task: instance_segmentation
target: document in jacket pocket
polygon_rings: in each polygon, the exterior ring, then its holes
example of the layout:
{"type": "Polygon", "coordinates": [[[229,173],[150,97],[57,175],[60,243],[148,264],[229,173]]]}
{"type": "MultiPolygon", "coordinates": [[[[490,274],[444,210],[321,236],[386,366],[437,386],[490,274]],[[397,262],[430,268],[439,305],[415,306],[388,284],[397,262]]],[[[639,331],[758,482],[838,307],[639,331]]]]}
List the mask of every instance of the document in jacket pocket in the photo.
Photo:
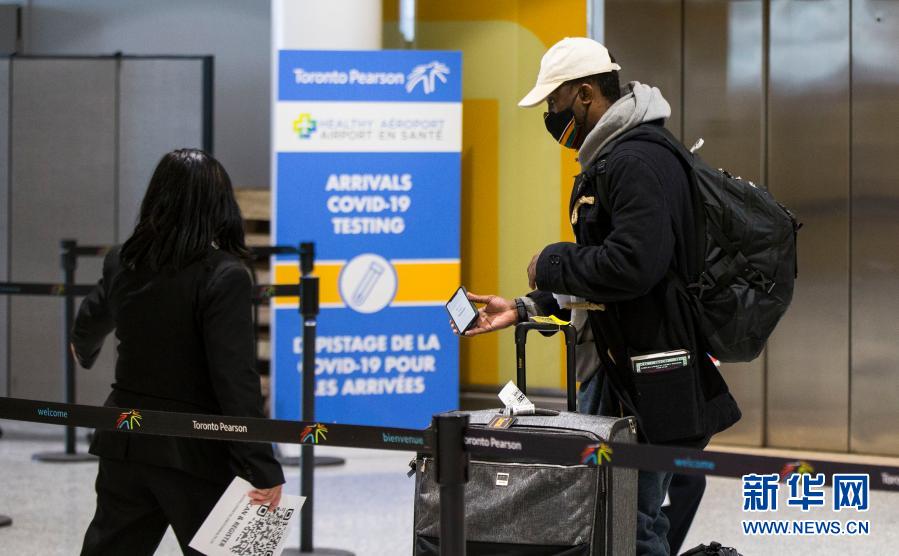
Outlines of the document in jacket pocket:
{"type": "Polygon", "coordinates": [[[689,366],[691,358],[691,353],[687,350],[680,349],[671,351],[648,354],[631,357],[631,365],[634,373],[657,373],[670,371],[689,366]]]}
{"type": "Polygon", "coordinates": [[[190,547],[208,556],[232,556],[236,554],[259,554],[279,556],[283,550],[290,530],[299,521],[299,514],[305,498],[299,496],[283,495],[279,506],[271,509],[266,506],[254,505],[246,494],[254,488],[250,483],[239,477],[235,477],[191,541],[190,547]]]}

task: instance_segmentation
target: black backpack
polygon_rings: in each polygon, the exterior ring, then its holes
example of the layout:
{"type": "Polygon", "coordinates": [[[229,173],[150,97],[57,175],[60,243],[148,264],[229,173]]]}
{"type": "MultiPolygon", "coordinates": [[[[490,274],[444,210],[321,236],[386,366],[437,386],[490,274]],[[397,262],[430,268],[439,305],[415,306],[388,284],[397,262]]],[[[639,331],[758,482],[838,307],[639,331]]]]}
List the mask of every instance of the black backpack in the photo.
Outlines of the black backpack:
{"type": "Polygon", "coordinates": [[[792,300],[794,280],[798,276],[796,242],[800,225],[788,209],[779,203],[765,190],[722,169],[715,170],[686,148],[661,125],[647,124],[629,130],[603,148],[589,172],[597,179],[597,193],[604,208],[611,213],[605,176],[606,159],[616,146],[627,140],[643,140],[661,144],[677,154],[687,170],[693,194],[694,215],[704,215],[695,219],[696,236],[703,244],[694,252],[704,256],[702,261],[694,261],[692,277],[680,277],[669,271],[669,276],[687,291],[697,317],[709,353],[719,360],[727,362],[746,362],[756,358],[792,300]]]}

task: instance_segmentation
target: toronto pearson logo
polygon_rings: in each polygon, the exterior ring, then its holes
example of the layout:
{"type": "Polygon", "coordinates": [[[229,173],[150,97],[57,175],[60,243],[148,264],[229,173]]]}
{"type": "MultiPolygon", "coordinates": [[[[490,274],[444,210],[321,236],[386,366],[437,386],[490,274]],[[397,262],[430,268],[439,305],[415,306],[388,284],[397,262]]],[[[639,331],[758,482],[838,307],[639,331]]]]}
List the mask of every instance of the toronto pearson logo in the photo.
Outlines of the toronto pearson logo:
{"type": "Polygon", "coordinates": [[[301,443],[319,444],[321,440],[326,440],[326,434],[328,431],[327,427],[319,423],[315,423],[304,428],[301,434],[301,443]]]}
{"type": "Polygon", "coordinates": [[[116,422],[116,428],[124,430],[134,430],[141,427],[142,416],[138,410],[131,410],[126,412],[121,413],[116,422]]]}
{"type": "Polygon", "coordinates": [[[796,474],[804,475],[806,474],[810,475],[814,474],[814,467],[806,461],[794,461],[785,463],[780,472],[779,477],[781,482],[785,482],[791,475],[796,474]]]}
{"type": "Polygon", "coordinates": [[[407,75],[405,88],[407,92],[411,93],[420,82],[426,95],[430,94],[436,90],[436,83],[438,80],[443,83],[447,82],[446,76],[450,73],[450,69],[443,63],[437,61],[433,61],[427,64],[418,65],[407,75]]]}
{"type": "Polygon", "coordinates": [[[298,137],[302,139],[309,139],[317,129],[317,121],[308,113],[301,113],[297,119],[293,121],[292,127],[294,132],[297,133],[298,137]]]}
{"type": "Polygon", "coordinates": [[[596,465],[601,465],[603,460],[610,462],[613,451],[612,451],[611,447],[604,443],[599,443],[601,444],[586,447],[581,454],[581,463],[585,465],[591,464],[596,465]]]}

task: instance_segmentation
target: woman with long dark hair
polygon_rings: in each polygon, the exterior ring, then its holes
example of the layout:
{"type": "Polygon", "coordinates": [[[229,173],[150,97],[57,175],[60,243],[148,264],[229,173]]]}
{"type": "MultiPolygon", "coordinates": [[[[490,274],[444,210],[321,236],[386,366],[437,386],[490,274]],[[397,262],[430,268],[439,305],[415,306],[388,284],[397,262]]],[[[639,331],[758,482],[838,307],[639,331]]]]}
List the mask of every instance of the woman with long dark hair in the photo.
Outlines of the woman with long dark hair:
{"type": "MultiPolygon", "coordinates": [[[[104,260],[102,280],[80,306],[73,333],[73,350],[81,366],[91,368],[107,335],[115,329],[118,355],[113,386],[105,405],[126,408],[251,417],[263,417],[259,376],[255,368],[251,307],[252,281],[243,260],[246,254],[242,219],[228,175],[217,159],[197,149],[180,149],[164,155],[151,178],[133,235],[119,248],[111,250],[104,260]]],[[[187,545],[235,474],[244,478],[255,487],[250,495],[257,503],[278,505],[284,476],[269,444],[179,438],[97,431],[89,451],[100,457],[96,486],[97,510],[84,538],[82,554],[153,554],[170,524],[185,554],[199,554],[187,545]]]]}

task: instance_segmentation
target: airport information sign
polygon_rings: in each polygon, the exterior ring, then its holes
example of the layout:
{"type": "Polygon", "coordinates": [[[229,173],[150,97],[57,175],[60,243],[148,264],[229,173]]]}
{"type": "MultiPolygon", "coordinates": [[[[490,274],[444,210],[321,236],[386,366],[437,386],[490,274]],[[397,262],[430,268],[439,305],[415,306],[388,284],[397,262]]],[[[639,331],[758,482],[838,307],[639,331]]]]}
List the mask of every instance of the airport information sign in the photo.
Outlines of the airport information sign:
{"type": "MultiPolygon", "coordinates": [[[[278,245],[315,241],[321,305],[316,352],[316,417],[317,421],[404,427],[426,427],[432,414],[458,407],[458,339],[451,332],[443,305],[459,285],[462,60],[459,51],[280,51],[275,106],[273,113],[274,185],[273,196],[273,240],[278,245]]],[[[272,333],[273,415],[279,419],[299,419],[302,349],[301,325],[296,299],[279,299],[273,304],[272,333]]],[[[274,284],[297,283],[296,257],[279,256],[273,263],[274,284]]]]}

